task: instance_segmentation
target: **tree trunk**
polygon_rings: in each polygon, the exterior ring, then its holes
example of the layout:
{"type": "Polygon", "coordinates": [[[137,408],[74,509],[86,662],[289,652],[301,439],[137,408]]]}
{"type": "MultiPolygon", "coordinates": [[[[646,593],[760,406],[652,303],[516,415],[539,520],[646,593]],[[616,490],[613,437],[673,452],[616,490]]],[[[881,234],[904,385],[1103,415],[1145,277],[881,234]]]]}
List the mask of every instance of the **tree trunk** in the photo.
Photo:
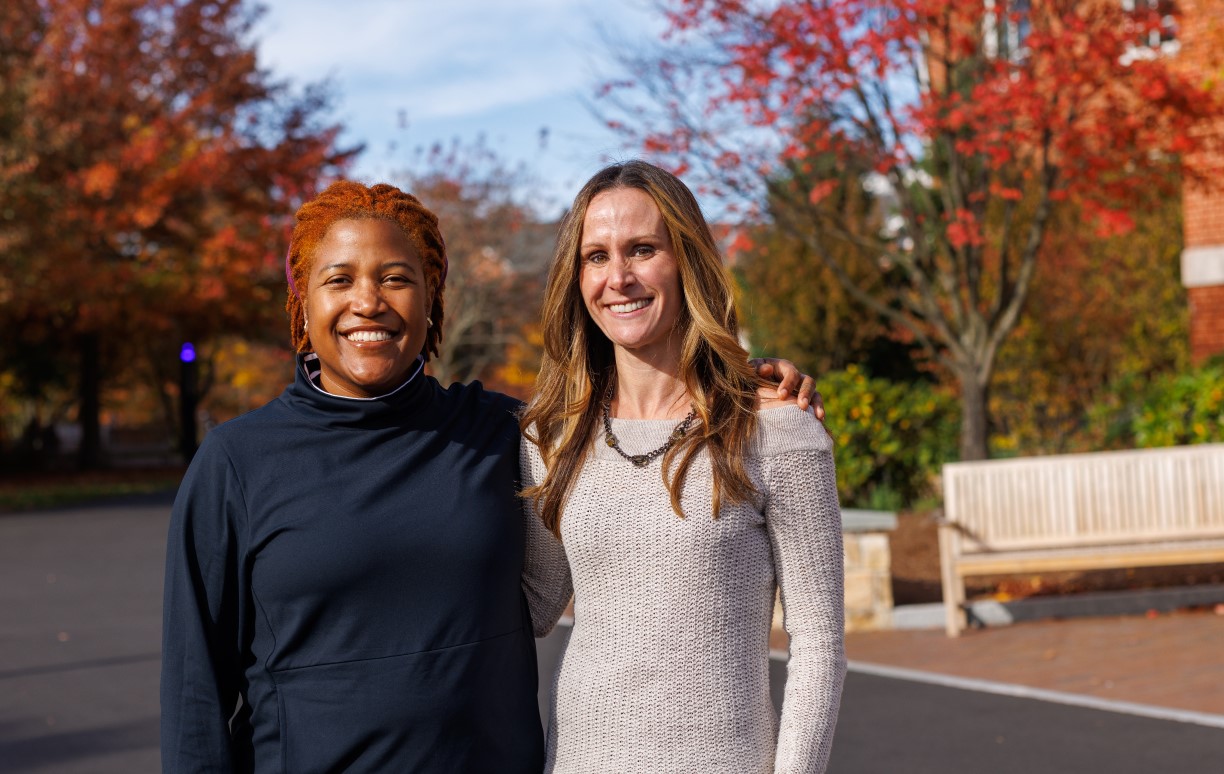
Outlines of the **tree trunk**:
{"type": "Polygon", "coordinates": [[[978,378],[976,368],[961,369],[959,374],[961,391],[962,414],[960,440],[960,461],[988,460],[989,405],[988,400],[988,385],[978,378]]]}
{"type": "Polygon", "coordinates": [[[83,470],[95,469],[102,466],[102,454],[100,432],[100,397],[101,379],[100,356],[100,341],[96,332],[81,335],[80,341],[79,404],[78,422],[81,428],[81,437],[78,458],[78,467],[83,470]]]}

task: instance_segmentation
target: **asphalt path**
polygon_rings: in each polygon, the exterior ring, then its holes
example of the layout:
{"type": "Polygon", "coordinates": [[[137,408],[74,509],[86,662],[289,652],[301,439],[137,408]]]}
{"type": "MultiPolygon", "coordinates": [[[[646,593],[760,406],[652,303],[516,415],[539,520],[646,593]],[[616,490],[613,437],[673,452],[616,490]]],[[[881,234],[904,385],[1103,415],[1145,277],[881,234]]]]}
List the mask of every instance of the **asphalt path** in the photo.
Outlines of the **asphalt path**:
{"type": "MultiPolygon", "coordinates": [[[[169,498],[160,496],[89,508],[0,516],[0,773],[127,774],[158,771],[157,731],[161,582],[169,498]]],[[[1016,773],[1206,774],[1224,771],[1224,730],[857,673],[849,674],[829,770],[835,774],[1016,773]]],[[[547,713],[548,687],[568,630],[563,627],[539,643],[542,712],[547,713]]],[[[785,663],[771,664],[776,704],[785,678],[785,663]]]]}
{"type": "Polygon", "coordinates": [[[69,774],[111,774],[158,771],[158,679],[160,652],[161,595],[168,499],[164,496],[126,505],[0,516],[0,771],[69,774]]]}

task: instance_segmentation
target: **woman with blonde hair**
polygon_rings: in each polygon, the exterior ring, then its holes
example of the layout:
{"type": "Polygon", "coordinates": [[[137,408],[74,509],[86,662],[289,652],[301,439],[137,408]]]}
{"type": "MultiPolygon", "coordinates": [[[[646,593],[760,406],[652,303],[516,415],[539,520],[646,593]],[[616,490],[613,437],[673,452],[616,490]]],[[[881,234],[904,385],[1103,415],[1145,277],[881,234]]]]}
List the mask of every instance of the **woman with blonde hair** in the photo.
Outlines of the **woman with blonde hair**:
{"type": "MultiPolygon", "coordinates": [[[[732,290],[714,239],[691,191],[673,175],[645,162],[633,161],[601,170],[581,189],[561,229],[543,305],[545,356],[534,396],[522,418],[524,491],[540,521],[533,528],[559,537],[565,560],[540,575],[555,592],[547,615],[556,615],[573,589],[574,628],[556,676],[547,748],[547,771],[821,772],[827,765],[844,676],[841,532],[831,439],[811,412],[758,395],[759,382],[741,345],[732,290]],[[780,589],[791,653],[780,726],[769,697],[769,636],[775,589],[780,589]]],[[[531,548],[544,542],[528,540],[528,564],[549,562],[531,548]]]]}

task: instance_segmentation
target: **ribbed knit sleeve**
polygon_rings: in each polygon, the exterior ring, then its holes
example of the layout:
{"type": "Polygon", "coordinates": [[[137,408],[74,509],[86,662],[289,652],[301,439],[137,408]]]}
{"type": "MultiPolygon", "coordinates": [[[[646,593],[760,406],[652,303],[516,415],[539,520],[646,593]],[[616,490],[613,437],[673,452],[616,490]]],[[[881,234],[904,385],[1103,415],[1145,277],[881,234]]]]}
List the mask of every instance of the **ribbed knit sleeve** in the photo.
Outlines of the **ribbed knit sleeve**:
{"type": "Polygon", "coordinates": [[[762,421],[776,425],[765,435],[771,442],[764,461],[767,479],[766,526],[773,552],[776,577],[780,591],[786,629],[790,637],[790,657],[774,769],[776,773],[824,772],[830,755],[846,667],[843,637],[843,560],[840,516],[831,439],[815,419],[800,412],[764,412],[762,421]],[[810,438],[809,443],[798,445],[802,437],[810,438]],[[777,447],[793,443],[800,448],[777,447]]]}
{"type": "MultiPolygon", "coordinates": [[[[525,522],[525,552],[522,586],[528,602],[535,637],[543,637],[552,630],[569,602],[573,589],[569,565],[561,542],[544,526],[530,500],[523,497],[523,514],[525,522]]],[[[527,487],[540,483],[547,472],[537,446],[524,437],[520,447],[520,467],[522,486],[527,487]]]]}

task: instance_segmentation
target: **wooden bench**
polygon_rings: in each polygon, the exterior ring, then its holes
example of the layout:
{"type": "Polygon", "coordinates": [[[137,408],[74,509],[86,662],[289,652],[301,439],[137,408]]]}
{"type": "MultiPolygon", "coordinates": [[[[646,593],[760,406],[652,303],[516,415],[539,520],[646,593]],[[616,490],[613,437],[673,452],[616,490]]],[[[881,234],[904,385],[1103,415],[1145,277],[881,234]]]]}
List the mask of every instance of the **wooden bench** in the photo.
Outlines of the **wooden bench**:
{"type": "Polygon", "coordinates": [[[957,636],[965,626],[965,577],[973,575],[1042,572],[1224,562],[1224,444],[946,464],[943,468],[944,514],[939,530],[942,585],[948,636],[957,636]]]}

